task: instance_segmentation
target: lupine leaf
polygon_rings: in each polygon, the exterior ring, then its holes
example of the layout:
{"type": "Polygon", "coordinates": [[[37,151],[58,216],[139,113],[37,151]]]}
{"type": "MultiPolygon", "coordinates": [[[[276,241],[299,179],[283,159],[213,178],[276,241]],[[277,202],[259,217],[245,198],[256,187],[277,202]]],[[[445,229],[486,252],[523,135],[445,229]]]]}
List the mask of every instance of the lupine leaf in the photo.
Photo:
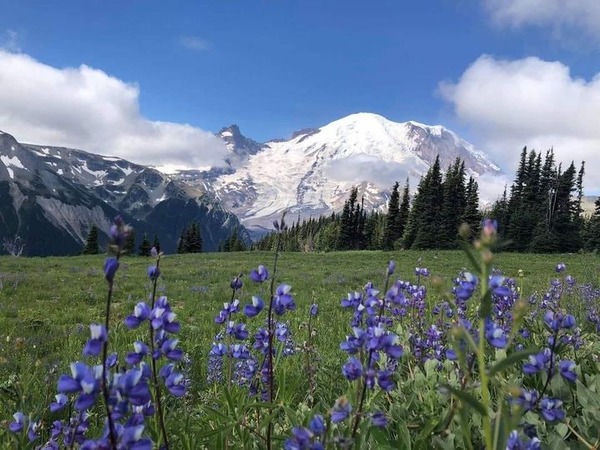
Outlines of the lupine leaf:
{"type": "Polygon", "coordinates": [[[531,355],[538,353],[539,349],[531,348],[509,354],[510,355],[494,364],[489,371],[489,376],[492,376],[506,369],[520,361],[527,358],[531,355]]]}
{"type": "Polygon", "coordinates": [[[439,386],[448,391],[464,403],[468,405],[474,409],[483,416],[487,415],[487,412],[485,408],[473,395],[463,391],[457,389],[447,384],[443,384],[439,386]]]}

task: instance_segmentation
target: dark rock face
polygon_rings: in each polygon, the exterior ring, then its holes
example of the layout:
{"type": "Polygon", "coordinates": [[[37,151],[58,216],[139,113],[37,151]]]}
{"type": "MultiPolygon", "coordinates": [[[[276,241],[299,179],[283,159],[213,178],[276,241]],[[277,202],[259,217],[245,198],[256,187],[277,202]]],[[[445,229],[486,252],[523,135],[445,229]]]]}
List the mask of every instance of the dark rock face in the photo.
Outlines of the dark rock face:
{"type": "Polygon", "coordinates": [[[180,233],[190,221],[200,223],[205,251],[216,250],[220,242],[232,234],[236,227],[247,240],[248,235],[234,215],[226,211],[200,189],[192,188],[153,169],[117,158],[100,156],[73,149],[21,144],[10,134],[0,133],[0,254],[3,241],[19,237],[25,245],[23,255],[36,256],[79,254],[91,226],[96,225],[100,231],[99,241],[103,246],[107,240],[106,233],[114,217],[120,214],[135,230],[139,241],[144,232],[150,236],[157,235],[165,252],[175,251],[180,233]]]}

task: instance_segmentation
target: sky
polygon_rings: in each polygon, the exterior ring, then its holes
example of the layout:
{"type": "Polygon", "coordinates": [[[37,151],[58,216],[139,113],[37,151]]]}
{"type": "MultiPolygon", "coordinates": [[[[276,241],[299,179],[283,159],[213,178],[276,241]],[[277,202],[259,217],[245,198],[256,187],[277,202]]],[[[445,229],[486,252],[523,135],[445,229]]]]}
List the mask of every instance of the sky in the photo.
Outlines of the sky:
{"type": "Polygon", "coordinates": [[[445,125],[484,151],[504,170],[510,182],[523,145],[541,151],[554,148],[557,159],[565,163],[586,161],[585,193],[600,194],[600,172],[596,158],[600,153],[600,0],[220,0],[167,2],[156,0],[111,0],[82,2],[75,0],[0,0],[0,128],[23,142],[76,147],[152,165],[199,167],[219,164],[225,152],[224,145],[212,135],[222,127],[238,123],[243,134],[258,141],[290,136],[294,130],[321,126],[354,112],[374,112],[398,122],[410,120],[445,125]]]}

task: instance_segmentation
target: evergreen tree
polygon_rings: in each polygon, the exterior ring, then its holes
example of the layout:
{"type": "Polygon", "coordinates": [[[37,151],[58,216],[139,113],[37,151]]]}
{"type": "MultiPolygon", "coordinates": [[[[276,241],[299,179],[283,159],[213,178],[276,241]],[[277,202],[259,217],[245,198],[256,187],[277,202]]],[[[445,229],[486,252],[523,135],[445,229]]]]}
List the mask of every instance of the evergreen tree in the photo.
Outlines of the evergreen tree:
{"type": "Polygon", "coordinates": [[[458,243],[458,230],[464,214],[466,206],[466,190],[464,182],[465,174],[465,168],[463,162],[457,159],[453,165],[448,168],[443,184],[443,203],[441,209],[441,219],[439,225],[439,232],[438,239],[440,248],[455,248],[458,243]]]}
{"type": "Polygon", "coordinates": [[[93,224],[90,228],[87,238],[85,246],[82,253],[85,254],[99,254],[98,235],[98,228],[93,224]]]}
{"type": "Polygon", "coordinates": [[[410,190],[409,181],[408,177],[403,191],[401,204],[400,205],[398,217],[398,239],[401,239],[404,234],[408,220],[410,211],[410,195],[409,188],[410,190]]]}
{"type": "Polygon", "coordinates": [[[124,253],[128,255],[132,255],[136,253],[135,252],[136,246],[135,248],[136,237],[135,230],[131,229],[126,238],[124,246],[124,253]]]}
{"type": "Polygon", "coordinates": [[[399,228],[400,222],[400,208],[399,185],[397,181],[393,186],[388,205],[388,207],[382,245],[384,250],[390,250],[394,248],[394,242],[401,237],[399,228]]]}
{"type": "Polygon", "coordinates": [[[468,183],[466,187],[466,203],[463,215],[460,220],[461,223],[466,223],[469,227],[473,236],[479,235],[480,227],[482,220],[482,216],[479,210],[479,203],[478,184],[473,177],[469,177],[468,183]]]}
{"type": "Polygon", "coordinates": [[[598,197],[595,202],[595,210],[593,214],[587,223],[584,236],[585,238],[584,244],[584,248],[589,251],[600,251],[600,197],[598,197]]]}
{"type": "Polygon", "coordinates": [[[150,242],[146,233],[144,233],[142,238],[142,242],[140,243],[139,250],[139,255],[148,257],[151,253],[151,246],[150,242]]]}
{"type": "Polygon", "coordinates": [[[418,195],[422,197],[422,201],[421,208],[418,215],[415,219],[417,228],[415,237],[410,247],[416,249],[429,249],[438,248],[442,245],[439,238],[442,216],[443,192],[442,177],[440,168],[439,155],[433,165],[426,174],[422,188],[418,195]]]}
{"type": "Polygon", "coordinates": [[[161,250],[161,249],[159,240],[157,235],[155,233],[154,235],[153,242],[153,246],[156,250],[159,254],[161,250]]]}
{"type": "Polygon", "coordinates": [[[355,210],[358,192],[358,188],[354,187],[351,190],[350,197],[345,203],[342,211],[340,225],[336,248],[339,250],[348,250],[354,248],[356,240],[356,222],[355,220],[356,210],[355,210]]]}

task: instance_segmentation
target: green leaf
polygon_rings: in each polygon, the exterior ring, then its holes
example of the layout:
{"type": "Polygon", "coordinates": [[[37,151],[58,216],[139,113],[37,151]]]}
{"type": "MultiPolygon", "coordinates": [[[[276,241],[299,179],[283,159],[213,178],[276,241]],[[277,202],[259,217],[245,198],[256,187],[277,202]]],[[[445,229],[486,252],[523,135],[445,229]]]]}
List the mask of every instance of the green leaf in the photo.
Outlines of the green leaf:
{"type": "Polygon", "coordinates": [[[490,377],[498,373],[527,358],[531,355],[539,353],[539,349],[531,348],[516,352],[511,354],[505,358],[497,362],[493,365],[489,371],[489,375],[490,377]]]}
{"type": "Polygon", "coordinates": [[[480,415],[485,416],[488,414],[484,406],[471,394],[457,389],[451,386],[443,383],[440,387],[449,391],[453,395],[460,400],[465,404],[471,407],[477,411],[480,415]]]}

